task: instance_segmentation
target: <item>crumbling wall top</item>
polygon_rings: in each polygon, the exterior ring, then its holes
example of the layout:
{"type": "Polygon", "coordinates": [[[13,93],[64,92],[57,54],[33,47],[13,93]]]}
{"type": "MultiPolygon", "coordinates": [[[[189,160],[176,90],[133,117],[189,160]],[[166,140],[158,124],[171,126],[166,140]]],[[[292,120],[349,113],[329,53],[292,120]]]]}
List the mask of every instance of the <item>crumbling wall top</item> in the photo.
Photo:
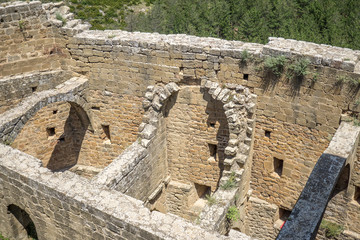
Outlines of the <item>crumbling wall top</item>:
{"type": "Polygon", "coordinates": [[[133,47],[140,47],[166,51],[170,49],[175,49],[184,52],[201,53],[205,53],[213,55],[240,58],[243,51],[246,50],[258,56],[271,56],[284,55],[290,58],[297,58],[304,57],[310,60],[311,64],[321,65],[352,72],[360,73],[360,51],[346,48],[335,47],[333,46],[289,39],[269,37],[269,42],[265,45],[254,43],[249,43],[238,41],[230,41],[221,39],[206,37],[199,37],[182,34],[172,34],[168,35],[156,33],[129,32],[118,30],[106,30],[104,31],[90,30],[81,33],[75,36],[78,42],[86,44],[109,45],[119,45],[133,47]]]}

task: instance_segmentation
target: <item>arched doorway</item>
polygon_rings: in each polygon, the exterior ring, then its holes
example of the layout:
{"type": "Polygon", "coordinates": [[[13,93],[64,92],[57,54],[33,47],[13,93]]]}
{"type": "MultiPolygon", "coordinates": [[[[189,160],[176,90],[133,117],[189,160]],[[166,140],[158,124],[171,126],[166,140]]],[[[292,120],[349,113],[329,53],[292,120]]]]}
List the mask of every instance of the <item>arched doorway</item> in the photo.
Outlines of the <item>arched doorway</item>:
{"type": "Polygon", "coordinates": [[[10,204],[7,209],[10,216],[10,224],[11,228],[10,230],[15,239],[38,239],[35,225],[34,223],[27,212],[16,205],[10,204]]]}

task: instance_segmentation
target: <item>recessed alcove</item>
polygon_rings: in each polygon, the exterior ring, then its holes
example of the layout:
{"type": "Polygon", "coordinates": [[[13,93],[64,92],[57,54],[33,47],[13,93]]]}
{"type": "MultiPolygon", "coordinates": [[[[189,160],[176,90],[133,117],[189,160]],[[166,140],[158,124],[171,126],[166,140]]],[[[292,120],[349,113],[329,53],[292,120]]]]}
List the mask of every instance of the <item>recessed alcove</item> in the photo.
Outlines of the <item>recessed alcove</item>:
{"type": "Polygon", "coordinates": [[[56,134],[55,127],[50,127],[46,129],[46,130],[48,137],[54,136],[56,134]]]}
{"type": "Polygon", "coordinates": [[[265,137],[270,138],[271,136],[271,131],[267,130],[265,130],[265,137]]]}
{"type": "Polygon", "coordinates": [[[277,176],[281,177],[283,172],[283,168],[284,160],[274,157],[273,159],[273,163],[274,173],[278,175],[277,176]]]}

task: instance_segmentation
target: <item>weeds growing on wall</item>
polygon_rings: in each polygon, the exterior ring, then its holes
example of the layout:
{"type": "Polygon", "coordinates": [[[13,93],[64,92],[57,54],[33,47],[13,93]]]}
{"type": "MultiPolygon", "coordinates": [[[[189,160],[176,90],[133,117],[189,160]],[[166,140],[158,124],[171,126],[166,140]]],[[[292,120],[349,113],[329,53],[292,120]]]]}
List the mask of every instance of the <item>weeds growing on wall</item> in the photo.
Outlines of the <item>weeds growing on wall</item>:
{"type": "Polygon", "coordinates": [[[224,184],[219,187],[224,190],[229,190],[235,187],[236,185],[235,176],[235,172],[232,172],[230,177],[229,178],[224,184]]]}
{"type": "Polygon", "coordinates": [[[62,22],[62,26],[64,26],[66,24],[66,20],[60,13],[56,13],[56,19],[62,22]]]}
{"type": "Polygon", "coordinates": [[[310,63],[309,59],[303,58],[302,59],[296,60],[293,64],[289,65],[288,70],[288,77],[293,78],[302,78],[309,73],[307,70],[308,66],[310,63]]]}
{"type": "Polygon", "coordinates": [[[337,224],[323,219],[321,223],[320,228],[324,229],[326,237],[331,238],[331,237],[335,237],[340,235],[344,229],[343,226],[337,224]]]}
{"type": "Polygon", "coordinates": [[[354,116],[352,123],[353,121],[353,125],[356,126],[360,126],[360,120],[355,117],[354,116]]]}
{"type": "Polygon", "coordinates": [[[240,214],[236,206],[230,206],[228,210],[226,215],[226,219],[230,222],[232,222],[236,221],[240,219],[240,214]]]}
{"type": "Polygon", "coordinates": [[[249,52],[245,49],[245,50],[242,51],[240,57],[240,64],[242,65],[246,65],[249,60],[251,59],[251,56],[249,52]]]}
{"type": "Polygon", "coordinates": [[[0,232],[0,240],[9,240],[11,239],[4,237],[0,232]]]}
{"type": "Polygon", "coordinates": [[[360,84],[360,80],[358,79],[353,78],[349,76],[343,75],[339,75],[338,77],[337,75],[336,81],[337,79],[337,84],[341,84],[346,83],[351,85],[352,86],[358,86],[360,84]]]}
{"type": "Polygon", "coordinates": [[[272,74],[278,78],[281,76],[284,70],[285,65],[287,61],[287,60],[285,56],[279,56],[275,57],[267,57],[264,62],[264,69],[267,73],[271,73],[272,74]]]}
{"type": "Polygon", "coordinates": [[[18,21],[20,31],[24,31],[25,29],[26,22],[23,20],[19,20],[19,23],[18,21]]]}
{"type": "Polygon", "coordinates": [[[211,206],[217,203],[217,199],[213,196],[209,194],[206,194],[205,196],[205,200],[206,199],[208,204],[211,206]]]}

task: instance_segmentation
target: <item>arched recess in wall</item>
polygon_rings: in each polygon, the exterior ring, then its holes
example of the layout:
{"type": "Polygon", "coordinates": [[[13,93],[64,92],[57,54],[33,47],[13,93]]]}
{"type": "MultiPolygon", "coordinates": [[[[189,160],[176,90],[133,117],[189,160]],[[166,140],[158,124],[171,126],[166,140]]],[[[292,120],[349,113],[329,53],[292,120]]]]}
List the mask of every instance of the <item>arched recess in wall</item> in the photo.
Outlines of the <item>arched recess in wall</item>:
{"type": "Polygon", "coordinates": [[[168,166],[172,181],[176,181],[194,185],[196,190],[194,200],[205,195],[211,191],[213,192],[217,189],[224,167],[225,154],[224,152],[229,140],[229,128],[226,115],[225,115],[222,102],[213,98],[200,84],[192,85],[181,84],[179,92],[170,96],[164,108],[164,114],[167,126],[167,142],[168,166]]]}
{"type": "Polygon", "coordinates": [[[48,105],[38,110],[26,123],[20,131],[12,144],[13,147],[36,157],[42,160],[44,166],[54,171],[57,171],[67,169],[75,165],[78,160],[83,140],[86,133],[89,128],[90,122],[86,112],[81,106],[74,102],[57,102],[48,105]]]}
{"type": "Polygon", "coordinates": [[[13,204],[12,204],[7,207],[7,213],[9,216],[10,226],[11,230],[10,228],[11,235],[17,239],[38,239],[36,228],[36,226],[27,212],[19,207],[13,204]]]}

